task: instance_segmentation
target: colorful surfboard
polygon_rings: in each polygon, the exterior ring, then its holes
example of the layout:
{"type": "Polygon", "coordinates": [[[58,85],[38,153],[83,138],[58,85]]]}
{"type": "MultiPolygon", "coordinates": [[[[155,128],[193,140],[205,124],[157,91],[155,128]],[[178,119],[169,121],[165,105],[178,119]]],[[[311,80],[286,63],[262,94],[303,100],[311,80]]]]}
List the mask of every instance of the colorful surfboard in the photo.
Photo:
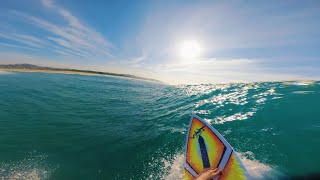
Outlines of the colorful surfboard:
{"type": "Polygon", "coordinates": [[[201,172],[205,169],[211,167],[216,167],[223,170],[223,174],[219,177],[215,178],[221,180],[231,180],[235,179],[240,180],[250,178],[245,168],[233,149],[220,133],[209,124],[205,121],[196,115],[192,115],[191,118],[189,128],[187,135],[186,142],[184,162],[184,175],[185,179],[193,179],[201,172]]]}

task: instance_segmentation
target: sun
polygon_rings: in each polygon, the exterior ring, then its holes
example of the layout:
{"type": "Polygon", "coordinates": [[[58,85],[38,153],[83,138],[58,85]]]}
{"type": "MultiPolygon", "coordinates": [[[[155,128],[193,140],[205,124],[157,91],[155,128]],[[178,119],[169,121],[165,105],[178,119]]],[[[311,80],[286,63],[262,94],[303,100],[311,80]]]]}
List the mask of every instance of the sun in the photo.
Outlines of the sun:
{"type": "Polygon", "coordinates": [[[179,56],[185,59],[192,59],[200,56],[202,50],[200,44],[196,41],[190,40],[192,41],[184,41],[179,44],[178,49],[179,56]]]}

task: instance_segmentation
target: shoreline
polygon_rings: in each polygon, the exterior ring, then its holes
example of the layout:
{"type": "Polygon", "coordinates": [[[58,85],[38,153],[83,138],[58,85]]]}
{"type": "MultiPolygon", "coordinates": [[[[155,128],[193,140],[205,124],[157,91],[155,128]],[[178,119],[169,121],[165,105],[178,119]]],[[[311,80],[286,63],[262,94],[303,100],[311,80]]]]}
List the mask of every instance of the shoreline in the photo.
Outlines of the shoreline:
{"type": "Polygon", "coordinates": [[[80,72],[69,70],[48,70],[30,69],[26,69],[8,68],[0,68],[0,71],[15,72],[28,72],[45,73],[62,74],[71,74],[80,75],[97,76],[106,76],[110,77],[123,78],[128,79],[145,81],[153,83],[165,84],[163,82],[156,80],[151,80],[142,78],[138,78],[126,76],[117,75],[107,74],[102,74],[86,72],[80,72]]]}

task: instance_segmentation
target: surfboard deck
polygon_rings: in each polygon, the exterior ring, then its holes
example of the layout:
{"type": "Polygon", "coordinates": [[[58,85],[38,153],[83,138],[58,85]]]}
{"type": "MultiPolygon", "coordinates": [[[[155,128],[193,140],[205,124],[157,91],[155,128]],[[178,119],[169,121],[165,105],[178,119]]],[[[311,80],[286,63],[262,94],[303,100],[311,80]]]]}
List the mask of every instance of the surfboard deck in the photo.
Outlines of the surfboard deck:
{"type": "Polygon", "coordinates": [[[185,179],[192,179],[198,176],[198,174],[207,168],[212,167],[216,167],[223,170],[223,174],[215,179],[223,180],[240,179],[238,180],[249,179],[249,176],[245,168],[235,152],[231,146],[224,138],[220,133],[204,120],[196,115],[192,115],[190,121],[189,127],[186,140],[184,159],[184,175],[185,179]]]}

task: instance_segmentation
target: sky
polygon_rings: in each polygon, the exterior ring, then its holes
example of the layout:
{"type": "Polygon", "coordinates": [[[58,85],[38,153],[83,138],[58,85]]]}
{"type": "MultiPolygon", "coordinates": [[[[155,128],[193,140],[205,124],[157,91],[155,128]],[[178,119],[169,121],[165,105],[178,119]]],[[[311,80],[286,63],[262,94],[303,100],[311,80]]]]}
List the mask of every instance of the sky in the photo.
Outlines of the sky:
{"type": "Polygon", "coordinates": [[[28,63],[38,65],[82,69],[131,74],[144,77],[157,79],[169,84],[191,84],[268,81],[320,79],[320,1],[296,1],[292,0],[274,1],[242,1],[232,0],[228,1],[180,0],[135,0],[116,0],[112,1],[86,0],[0,0],[0,64],[28,63]]]}

